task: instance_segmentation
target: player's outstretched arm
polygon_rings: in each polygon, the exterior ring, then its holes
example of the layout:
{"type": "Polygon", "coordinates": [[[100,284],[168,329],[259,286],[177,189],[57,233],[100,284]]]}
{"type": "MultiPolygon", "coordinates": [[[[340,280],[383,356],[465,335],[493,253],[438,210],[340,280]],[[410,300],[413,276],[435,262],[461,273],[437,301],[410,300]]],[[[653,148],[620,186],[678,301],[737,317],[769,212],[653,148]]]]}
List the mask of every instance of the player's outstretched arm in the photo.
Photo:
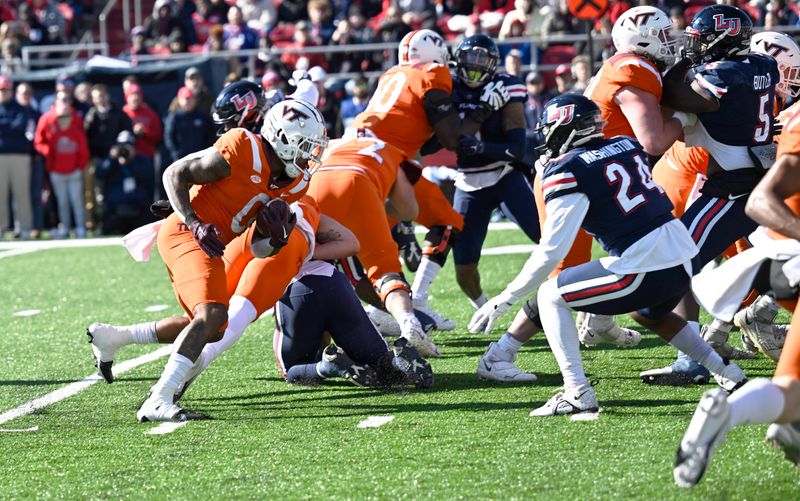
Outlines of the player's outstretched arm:
{"type": "Polygon", "coordinates": [[[785,154],[780,157],[776,163],[767,173],[752,192],[747,202],[745,210],[747,215],[760,224],[789,237],[800,240],[800,218],[791,211],[784,201],[788,197],[800,192],[800,154],[785,154]]]}
{"type": "Polygon", "coordinates": [[[316,234],[316,243],[313,256],[313,259],[322,260],[330,260],[341,259],[355,255],[360,251],[360,243],[356,236],[347,228],[331,217],[321,214],[320,221],[316,234]]]}
{"type": "Polygon", "coordinates": [[[419,208],[415,195],[414,188],[406,175],[402,169],[398,169],[397,177],[389,193],[386,205],[385,205],[387,216],[399,221],[412,221],[418,216],[419,208]]]}
{"type": "Polygon", "coordinates": [[[661,104],[675,110],[690,113],[702,113],[713,112],[719,109],[719,100],[710,92],[704,89],[694,80],[686,80],[686,74],[693,64],[689,58],[683,58],[671,68],[667,72],[663,80],[663,92],[661,104]]]}
{"type": "Polygon", "coordinates": [[[499,161],[522,161],[525,155],[526,141],[526,127],[523,104],[519,102],[512,102],[505,105],[502,109],[502,126],[506,141],[502,143],[481,141],[473,136],[465,136],[461,138],[459,154],[468,156],[480,154],[491,159],[499,161]]]}
{"type": "Polygon", "coordinates": [[[199,184],[208,184],[231,175],[231,168],[228,163],[216,149],[207,149],[202,156],[187,156],[171,164],[165,171],[162,178],[166,193],[173,208],[183,222],[188,225],[197,218],[189,200],[189,190],[192,185],[199,184]]]}
{"type": "Polygon", "coordinates": [[[660,155],[667,151],[675,141],[681,137],[683,132],[683,124],[678,118],[669,118],[665,120],[662,116],[661,109],[655,95],[642,89],[626,85],[615,95],[615,100],[628,121],[634,133],[635,139],[640,142],[643,148],[648,154],[656,156],[660,155]]]}

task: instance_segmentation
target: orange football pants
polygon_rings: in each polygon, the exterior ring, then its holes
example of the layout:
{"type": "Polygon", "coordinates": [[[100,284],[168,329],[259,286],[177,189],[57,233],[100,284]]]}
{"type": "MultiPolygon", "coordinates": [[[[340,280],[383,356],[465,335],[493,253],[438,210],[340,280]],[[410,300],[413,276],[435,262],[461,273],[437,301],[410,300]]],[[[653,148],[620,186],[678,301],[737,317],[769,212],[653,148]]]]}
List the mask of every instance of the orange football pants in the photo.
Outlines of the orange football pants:
{"type": "Polygon", "coordinates": [[[788,376],[796,380],[800,380],[800,302],[795,305],[788,334],[780,356],[774,377],[788,376]]]}

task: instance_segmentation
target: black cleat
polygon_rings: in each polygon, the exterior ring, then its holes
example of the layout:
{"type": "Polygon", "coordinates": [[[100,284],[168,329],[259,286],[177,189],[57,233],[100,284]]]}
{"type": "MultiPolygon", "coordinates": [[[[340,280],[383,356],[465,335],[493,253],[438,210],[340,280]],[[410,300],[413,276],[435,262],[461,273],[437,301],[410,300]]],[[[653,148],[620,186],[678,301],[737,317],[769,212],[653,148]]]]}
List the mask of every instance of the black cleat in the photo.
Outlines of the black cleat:
{"type": "Polygon", "coordinates": [[[432,387],[434,379],[432,369],[430,363],[420,355],[416,348],[408,344],[408,340],[401,337],[395,341],[393,351],[395,356],[392,361],[392,365],[397,369],[406,375],[408,382],[419,389],[427,389],[432,387]]]}
{"type": "Polygon", "coordinates": [[[413,272],[416,272],[421,262],[422,256],[422,250],[415,236],[413,223],[406,221],[401,221],[394,226],[391,231],[393,238],[398,245],[399,253],[401,258],[408,269],[413,272]]]}

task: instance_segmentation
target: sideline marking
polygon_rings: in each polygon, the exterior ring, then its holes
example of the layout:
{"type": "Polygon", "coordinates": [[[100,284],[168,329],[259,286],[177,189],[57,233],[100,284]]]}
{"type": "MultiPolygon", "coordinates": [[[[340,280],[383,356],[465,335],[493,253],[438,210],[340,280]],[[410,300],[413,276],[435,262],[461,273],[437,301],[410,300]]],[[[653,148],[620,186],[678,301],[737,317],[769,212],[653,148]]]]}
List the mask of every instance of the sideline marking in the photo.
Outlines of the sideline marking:
{"type": "MultiPolygon", "coordinates": [[[[514,222],[507,221],[502,221],[500,222],[493,222],[489,223],[488,230],[501,231],[516,230],[520,228],[514,222]]],[[[429,230],[427,228],[421,225],[415,224],[415,234],[426,234],[429,230]]]]}
{"type": "Polygon", "coordinates": [[[362,421],[357,424],[357,428],[376,428],[388,423],[395,419],[395,416],[369,416],[368,418],[362,421]]]}
{"type": "Polygon", "coordinates": [[[155,304],[157,305],[152,305],[148,306],[143,310],[146,312],[158,312],[163,311],[169,308],[169,305],[163,304],[155,304]]]}
{"type": "Polygon", "coordinates": [[[188,421],[182,422],[164,422],[155,427],[152,428],[143,434],[150,435],[163,435],[171,433],[177,429],[186,425],[188,421]]]}
{"type": "Polygon", "coordinates": [[[589,421],[598,420],[600,411],[596,412],[590,413],[581,413],[572,415],[570,418],[571,421],[589,421]]]}
{"type": "Polygon", "coordinates": [[[528,254],[532,253],[536,246],[533,244],[518,244],[514,245],[511,245],[487,248],[483,248],[481,251],[481,256],[491,256],[517,254],[528,254]]]}
{"type": "MultiPolygon", "coordinates": [[[[0,414],[0,425],[17,418],[30,414],[49,405],[53,404],[72,396],[102,380],[100,376],[96,374],[92,374],[79,381],[70,384],[52,392],[42,397],[29,401],[18,407],[0,414]]],[[[133,359],[127,360],[117,365],[113,369],[114,376],[118,376],[139,366],[169,355],[172,351],[173,346],[169,345],[149,353],[133,359]]]]}
{"type": "Polygon", "coordinates": [[[5,428],[0,429],[0,432],[7,433],[18,433],[35,432],[39,430],[39,426],[37,425],[32,427],[24,429],[3,429],[5,428]]]}
{"type": "Polygon", "coordinates": [[[30,309],[28,310],[22,310],[14,313],[13,316],[24,317],[29,317],[34,316],[40,313],[42,311],[38,309],[30,309]]]}

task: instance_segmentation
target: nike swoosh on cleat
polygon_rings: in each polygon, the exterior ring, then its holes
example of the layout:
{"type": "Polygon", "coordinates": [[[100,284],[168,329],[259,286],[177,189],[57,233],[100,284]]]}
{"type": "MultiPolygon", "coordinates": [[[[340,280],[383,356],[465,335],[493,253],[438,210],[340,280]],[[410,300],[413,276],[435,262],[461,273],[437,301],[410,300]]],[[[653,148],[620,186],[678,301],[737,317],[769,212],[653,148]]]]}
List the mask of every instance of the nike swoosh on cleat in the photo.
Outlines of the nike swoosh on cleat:
{"type": "Polygon", "coordinates": [[[487,364],[485,360],[483,362],[484,367],[486,368],[487,372],[491,372],[492,371],[492,367],[487,364]]]}
{"type": "Polygon", "coordinates": [[[505,152],[506,155],[513,158],[514,156],[510,150],[508,149],[506,149],[505,152]]]}

